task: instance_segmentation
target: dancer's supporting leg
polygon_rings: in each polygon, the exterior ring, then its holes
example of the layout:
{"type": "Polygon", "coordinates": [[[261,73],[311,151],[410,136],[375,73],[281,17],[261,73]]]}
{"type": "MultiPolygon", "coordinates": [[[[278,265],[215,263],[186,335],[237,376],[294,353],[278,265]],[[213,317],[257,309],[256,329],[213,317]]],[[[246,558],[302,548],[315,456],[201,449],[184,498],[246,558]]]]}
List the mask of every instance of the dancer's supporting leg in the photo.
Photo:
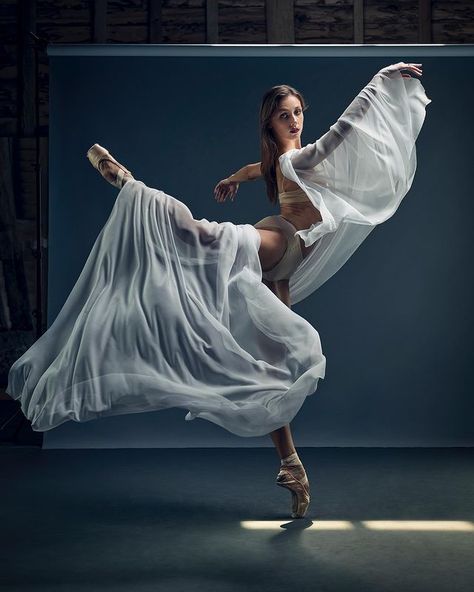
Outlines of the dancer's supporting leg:
{"type": "MultiPolygon", "coordinates": [[[[280,458],[282,460],[296,452],[291,432],[290,425],[288,424],[270,433],[271,438],[276,448],[280,458]]],[[[263,279],[263,283],[272,291],[276,294],[278,298],[290,308],[289,287],[289,280],[270,281],[263,279]]]]}
{"type": "MultiPolygon", "coordinates": [[[[281,460],[280,470],[276,480],[277,484],[290,490],[292,497],[292,518],[304,517],[310,502],[310,495],[309,482],[303,465],[296,451],[289,423],[271,432],[270,436],[275,446],[281,460]]],[[[261,237],[261,242],[259,253],[262,269],[269,269],[280,260],[286,247],[286,240],[282,233],[271,230],[257,229],[261,237]]],[[[262,279],[266,286],[276,294],[279,299],[290,308],[289,280],[287,279],[272,282],[262,279]]]]}
{"type": "Polygon", "coordinates": [[[279,456],[281,460],[282,460],[295,453],[296,451],[293,440],[291,431],[290,424],[288,424],[271,432],[270,436],[275,446],[279,456]]]}

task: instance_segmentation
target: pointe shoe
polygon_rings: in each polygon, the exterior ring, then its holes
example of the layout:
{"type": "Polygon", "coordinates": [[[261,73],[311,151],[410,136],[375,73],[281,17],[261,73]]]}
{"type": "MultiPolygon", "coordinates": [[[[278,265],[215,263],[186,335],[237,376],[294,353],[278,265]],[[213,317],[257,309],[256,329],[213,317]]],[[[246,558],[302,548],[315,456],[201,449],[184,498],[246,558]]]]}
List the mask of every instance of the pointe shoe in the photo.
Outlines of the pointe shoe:
{"type": "Polygon", "coordinates": [[[302,464],[288,465],[281,465],[275,484],[290,490],[292,497],[292,518],[304,518],[310,502],[310,495],[309,482],[306,473],[302,464]]]}
{"type": "Polygon", "coordinates": [[[96,143],[90,148],[86,154],[87,157],[91,163],[102,175],[107,180],[116,187],[120,189],[122,188],[126,181],[133,179],[132,173],[122,165],[103,147],[96,143]],[[118,166],[118,170],[117,173],[112,181],[105,176],[100,169],[100,164],[104,161],[108,161],[118,166]]]}

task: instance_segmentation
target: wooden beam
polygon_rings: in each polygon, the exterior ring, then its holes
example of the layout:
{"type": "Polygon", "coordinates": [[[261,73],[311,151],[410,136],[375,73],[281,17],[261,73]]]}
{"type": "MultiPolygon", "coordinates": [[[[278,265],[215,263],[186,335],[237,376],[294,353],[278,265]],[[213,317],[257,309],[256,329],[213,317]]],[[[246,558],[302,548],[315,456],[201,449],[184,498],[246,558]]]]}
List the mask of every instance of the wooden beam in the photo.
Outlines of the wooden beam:
{"type": "Polygon", "coordinates": [[[353,23],[354,39],[354,43],[359,44],[364,44],[364,0],[354,0],[353,15],[353,23]]]}
{"type": "Polygon", "coordinates": [[[93,17],[93,43],[106,43],[107,37],[107,26],[106,22],[107,16],[107,0],[94,0],[93,17]]]}
{"type": "Polygon", "coordinates": [[[163,42],[162,29],[162,0],[148,0],[148,43],[159,44],[163,42]]]}
{"type": "Polygon", "coordinates": [[[218,30],[218,0],[206,0],[206,43],[211,44],[217,44],[219,35],[218,30]]]}
{"type": "Polygon", "coordinates": [[[432,43],[432,13],[431,0],[419,0],[419,22],[418,43],[432,43]]]}
{"type": "Polygon", "coordinates": [[[266,0],[266,19],[267,43],[280,44],[295,44],[294,16],[294,2],[289,0],[266,0]]]}

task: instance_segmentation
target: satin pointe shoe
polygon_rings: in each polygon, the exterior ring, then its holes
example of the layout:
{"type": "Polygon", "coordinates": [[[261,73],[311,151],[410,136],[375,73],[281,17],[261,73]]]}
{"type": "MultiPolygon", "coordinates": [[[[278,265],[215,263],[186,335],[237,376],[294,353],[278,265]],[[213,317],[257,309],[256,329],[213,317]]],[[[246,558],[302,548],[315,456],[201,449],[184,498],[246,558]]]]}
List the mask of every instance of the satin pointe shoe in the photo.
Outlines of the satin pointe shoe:
{"type": "Polygon", "coordinates": [[[310,502],[310,493],[309,482],[303,465],[300,463],[292,465],[282,465],[276,479],[276,484],[290,490],[292,497],[292,518],[304,518],[310,502]]]}
{"type": "Polygon", "coordinates": [[[96,143],[90,148],[86,154],[87,157],[93,166],[100,172],[103,177],[118,189],[122,188],[126,181],[133,179],[132,173],[122,165],[103,147],[96,143]],[[108,161],[118,166],[117,172],[113,179],[111,179],[110,173],[101,173],[100,164],[105,161],[108,161]]]}

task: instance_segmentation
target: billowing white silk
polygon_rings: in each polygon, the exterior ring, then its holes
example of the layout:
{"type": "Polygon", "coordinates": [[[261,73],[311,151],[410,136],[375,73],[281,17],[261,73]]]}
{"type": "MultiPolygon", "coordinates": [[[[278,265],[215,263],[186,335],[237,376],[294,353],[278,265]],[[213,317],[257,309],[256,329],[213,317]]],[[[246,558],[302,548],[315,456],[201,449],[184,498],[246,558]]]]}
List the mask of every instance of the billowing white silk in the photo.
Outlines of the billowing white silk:
{"type": "MultiPolygon", "coordinates": [[[[133,180],[124,185],[75,285],[52,325],[10,368],[7,393],[19,400],[35,431],[46,431],[70,420],[85,421],[100,417],[178,407],[187,410],[186,420],[204,418],[240,436],[261,436],[290,422],[324,376],[326,362],[317,330],[283,303],[261,282],[261,268],[258,256],[260,237],[254,226],[194,219],[188,207],[172,196],[133,180]]],[[[410,187],[416,167],[415,140],[423,123],[427,99],[419,79],[406,79],[387,68],[377,74],[325,136],[313,144],[284,154],[279,158],[283,174],[301,185],[321,212],[323,221],[299,233],[308,245],[318,241],[314,250],[302,263],[289,283],[293,302],[301,301],[337,271],[375,225],[391,216],[410,187]]]]}
{"type": "Polygon", "coordinates": [[[186,419],[205,418],[240,436],[264,435],[292,420],[308,395],[316,390],[319,377],[324,377],[325,362],[318,333],[307,321],[290,310],[261,281],[261,270],[258,254],[261,239],[253,226],[195,220],[185,204],[161,191],[150,188],[139,181],[130,181],[123,187],[74,287],[53,324],[11,368],[7,393],[21,401],[23,411],[37,431],[48,430],[68,420],[86,421],[97,417],[179,407],[189,410],[186,419]]]}
{"type": "Polygon", "coordinates": [[[412,77],[403,77],[399,69],[392,65],[380,70],[355,98],[340,117],[319,140],[300,149],[293,149],[281,155],[279,161],[284,176],[298,183],[321,213],[322,221],[296,233],[304,240],[306,246],[318,242],[290,279],[291,304],[301,301],[327,281],[350,257],[375,226],[392,216],[411,187],[417,164],[415,143],[425,119],[426,107],[430,102],[419,79],[412,77]]]}

